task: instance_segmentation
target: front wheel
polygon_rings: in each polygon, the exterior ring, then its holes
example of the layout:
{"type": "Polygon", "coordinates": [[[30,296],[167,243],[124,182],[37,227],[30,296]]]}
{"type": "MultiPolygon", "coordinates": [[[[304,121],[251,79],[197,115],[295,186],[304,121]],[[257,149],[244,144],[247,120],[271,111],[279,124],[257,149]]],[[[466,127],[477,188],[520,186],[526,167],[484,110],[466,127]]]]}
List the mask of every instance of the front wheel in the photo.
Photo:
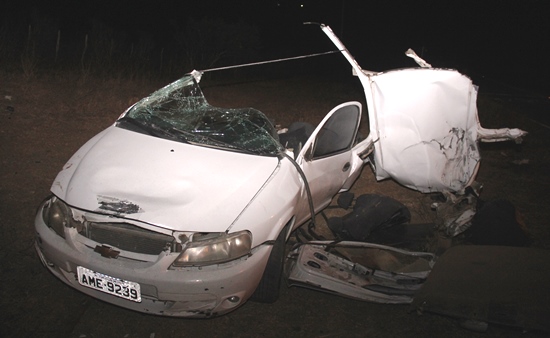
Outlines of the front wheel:
{"type": "Polygon", "coordinates": [[[287,227],[285,227],[281,232],[273,245],[273,247],[261,279],[255,291],[249,300],[265,303],[274,303],[279,297],[279,292],[282,278],[285,252],[285,240],[287,227]]]}

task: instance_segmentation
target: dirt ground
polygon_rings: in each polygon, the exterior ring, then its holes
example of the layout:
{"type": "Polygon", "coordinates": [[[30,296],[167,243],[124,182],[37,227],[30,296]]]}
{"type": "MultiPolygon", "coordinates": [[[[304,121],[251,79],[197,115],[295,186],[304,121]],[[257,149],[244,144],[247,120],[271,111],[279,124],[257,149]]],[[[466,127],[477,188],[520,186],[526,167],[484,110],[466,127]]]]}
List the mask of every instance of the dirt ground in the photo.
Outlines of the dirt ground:
{"type": "MultiPolygon", "coordinates": [[[[407,305],[389,305],[361,302],[301,288],[282,286],[280,299],[274,304],[248,303],[228,315],[208,320],[165,318],[133,312],[98,301],[73,290],[52,276],[41,264],[34,249],[34,216],[40,201],[48,195],[50,185],[61,167],[83,143],[113,122],[126,107],[166,83],[155,81],[93,80],[65,74],[37,75],[30,79],[24,79],[19,75],[0,73],[0,223],[0,308],[2,337],[321,337],[544,337],[544,333],[490,325],[485,334],[465,330],[456,319],[429,313],[417,314],[407,305]]],[[[528,114],[529,106],[516,107],[484,97],[482,88],[479,106],[481,124],[487,128],[504,127],[519,127],[529,132],[523,143],[481,144],[483,161],[477,179],[485,185],[481,197],[487,200],[502,198],[510,200],[522,214],[535,248],[550,249],[550,181],[548,173],[550,166],[550,127],[528,114]]],[[[204,78],[201,84],[210,103],[221,106],[258,108],[283,126],[295,120],[316,123],[335,105],[350,100],[365,101],[362,89],[357,79],[289,78],[247,82],[229,81],[212,85],[204,78]]],[[[376,182],[370,168],[366,167],[352,189],[356,196],[365,193],[382,193],[403,202],[412,212],[412,223],[432,222],[435,215],[430,209],[430,197],[404,188],[391,181],[376,182]]]]}

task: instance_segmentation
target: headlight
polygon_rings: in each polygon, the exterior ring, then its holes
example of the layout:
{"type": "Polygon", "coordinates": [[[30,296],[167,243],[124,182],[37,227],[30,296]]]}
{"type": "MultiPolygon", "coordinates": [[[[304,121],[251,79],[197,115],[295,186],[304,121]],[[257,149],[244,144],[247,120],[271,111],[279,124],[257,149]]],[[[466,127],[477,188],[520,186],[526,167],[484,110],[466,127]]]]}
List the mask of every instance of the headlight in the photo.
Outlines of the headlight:
{"type": "Polygon", "coordinates": [[[71,210],[69,206],[68,206],[56,197],[53,197],[45,206],[42,212],[43,219],[47,226],[54,230],[61,237],[65,238],[64,227],[75,227],[77,222],[73,219],[71,210]]]}
{"type": "Polygon", "coordinates": [[[241,257],[250,253],[252,239],[252,235],[247,230],[231,234],[221,233],[211,233],[204,235],[195,234],[190,243],[189,241],[183,251],[174,262],[173,266],[177,267],[190,266],[201,266],[221,263],[241,257]]]}

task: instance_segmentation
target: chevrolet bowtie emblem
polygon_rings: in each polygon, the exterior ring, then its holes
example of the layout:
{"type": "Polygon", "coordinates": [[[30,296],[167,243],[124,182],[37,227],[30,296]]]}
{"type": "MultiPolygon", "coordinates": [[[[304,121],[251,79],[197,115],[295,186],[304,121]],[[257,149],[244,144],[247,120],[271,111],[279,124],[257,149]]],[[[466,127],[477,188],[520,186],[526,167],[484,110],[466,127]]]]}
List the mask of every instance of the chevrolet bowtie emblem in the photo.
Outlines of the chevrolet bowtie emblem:
{"type": "Polygon", "coordinates": [[[108,246],[104,245],[97,245],[93,251],[101,254],[101,256],[108,258],[117,258],[120,253],[119,251],[115,250],[108,246]]]}

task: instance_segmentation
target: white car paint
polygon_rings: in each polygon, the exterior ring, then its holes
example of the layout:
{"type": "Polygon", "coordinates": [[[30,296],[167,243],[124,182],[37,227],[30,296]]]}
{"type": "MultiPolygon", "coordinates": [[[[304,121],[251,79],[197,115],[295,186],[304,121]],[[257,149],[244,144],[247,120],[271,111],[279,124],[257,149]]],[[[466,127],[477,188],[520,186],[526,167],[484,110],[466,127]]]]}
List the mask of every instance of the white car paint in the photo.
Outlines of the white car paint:
{"type": "Polygon", "coordinates": [[[218,150],[157,138],[111,126],[102,133],[101,137],[93,139],[73,156],[58,175],[52,187],[52,193],[71,204],[87,210],[114,214],[177,231],[225,232],[263,184],[278,170],[279,162],[276,157],[258,156],[218,150]],[[136,212],[119,212],[102,209],[102,204],[110,200],[117,201],[124,201],[140,207],[136,212]]]}

